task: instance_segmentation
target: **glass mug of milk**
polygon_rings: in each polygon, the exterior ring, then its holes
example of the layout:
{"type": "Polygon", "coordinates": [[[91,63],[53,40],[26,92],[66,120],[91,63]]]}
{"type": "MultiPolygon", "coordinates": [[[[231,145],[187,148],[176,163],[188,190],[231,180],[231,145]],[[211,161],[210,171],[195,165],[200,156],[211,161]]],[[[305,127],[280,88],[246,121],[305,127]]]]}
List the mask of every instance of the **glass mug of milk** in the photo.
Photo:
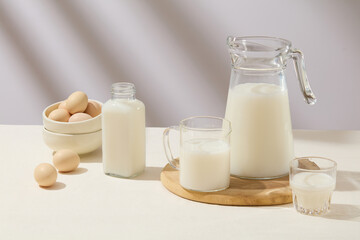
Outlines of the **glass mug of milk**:
{"type": "Polygon", "coordinates": [[[206,192],[211,192],[223,190],[229,187],[230,177],[230,142],[231,124],[228,120],[218,117],[201,116],[197,117],[192,117],[182,120],[178,126],[173,126],[168,128],[164,131],[163,140],[165,152],[167,158],[171,166],[180,170],[180,185],[186,189],[195,191],[206,192]],[[174,158],[170,146],[169,136],[170,130],[178,130],[180,133],[180,154],[179,161],[174,158]]]}
{"type": "Polygon", "coordinates": [[[303,56],[301,52],[291,47],[291,42],[284,39],[268,37],[228,37],[227,42],[232,63],[231,74],[225,118],[231,121],[232,126],[231,143],[231,174],[237,177],[255,179],[268,179],[280,177],[289,174],[288,164],[294,158],[292,128],[290,115],[288,95],[285,78],[286,63],[288,59],[294,59],[295,69],[307,104],[314,104],[317,100],[312,92],[305,72],[303,56]]]}
{"type": "Polygon", "coordinates": [[[336,172],[337,166],[336,162],[330,159],[318,157],[303,157],[301,158],[296,158],[290,162],[290,185],[292,189],[294,208],[300,213],[308,215],[321,215],[325,214],[329,211],[332,193],[334,191],[336,183],[336,172]]]}

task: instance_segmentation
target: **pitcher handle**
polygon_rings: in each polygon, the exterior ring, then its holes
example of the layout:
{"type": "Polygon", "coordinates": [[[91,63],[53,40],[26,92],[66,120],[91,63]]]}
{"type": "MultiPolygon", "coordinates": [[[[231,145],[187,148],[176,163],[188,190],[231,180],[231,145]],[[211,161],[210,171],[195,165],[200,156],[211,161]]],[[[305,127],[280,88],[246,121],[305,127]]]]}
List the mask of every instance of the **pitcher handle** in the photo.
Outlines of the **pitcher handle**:
{"type": "Polygon", "coordinates": [[[170,145],[169,136],[170,130],[175,130],[179,131],[179,127],[177,126],[172,126],[170,127],[165,129],[163,135],[163,144],[165,152],[165,154],[170,165],[174,168],[178,170],[179,170],[179,162],[178,158],[174,158],[171,150],[170,145]]]}
{"type": "Polygon", "coordinates": [[[311,105],[315,104],[317,100],[313,92],[312,91],[306,74],[305,67],[304,57],[301,51],[297,49],[293,49],[289,52],[291,52],[291,56],[294,62],[296,72],[304,98],[307,103],[311,105]]]}

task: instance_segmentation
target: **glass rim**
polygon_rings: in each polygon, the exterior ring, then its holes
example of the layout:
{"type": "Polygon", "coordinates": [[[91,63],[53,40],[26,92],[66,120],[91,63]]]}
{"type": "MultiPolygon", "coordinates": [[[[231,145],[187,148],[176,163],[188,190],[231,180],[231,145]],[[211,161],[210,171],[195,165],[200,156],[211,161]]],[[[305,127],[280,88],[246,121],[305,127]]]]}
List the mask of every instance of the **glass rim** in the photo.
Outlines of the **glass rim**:
{"type": "Polygon", "coordinates": [[[184,128],[188,130],[195,131],[200,131],[198,132],[205,131],[223,131],[225,132],[225,136],[229,135],[232,131],[231,122],[225,118],[213,116],[193,116],[184,119],[180,121],[180,127],[184,128]],[[214,119],[222,121],[224,124],[224,121],[227,125],[227,127],[225,129],[224,126],[216,128],[204,128],[190,127],[186,126],[185,122],[186,122],[194,119],[214,119]]]}
{"type": "Polygon", "coordinates": [[[265,36],[240,36],[242,37],[234,36],[228,36],[227,41],[227,45],[231,48],[236,49],[242,52],[281,52],[289,50],[291,48],[292,44],[289,40],[277,37],[265,36]],[[238,48],[235,44],[235,43],[240,42],[252,41],[260,46],[266,47],[268,46],[258,43],[256,43],[256,40],[265,40],[271,42],[281,43],[283,45],[280,47],[271,49],[271,50],[256,51],[246,50],[242,50],[238,48]]]}
{"type": "Polygon", "coordinates": [[[299,157],[295,158],[290,161],[290,168],[303,171],[312,172],[325,172],[330,170],[338,168],[337,167],[337,162],[331,159],[325,157],[313,156],[305,156],[303,157],[299,157]],[[292,163],[301,159],[306,159],[306,158],[310,160],[311,159],[320,159],[329,161],[333,163],[334,165],[330,167],[326,167],[318,170],[307,169],[296,167],[293,166],[292,163]]]}

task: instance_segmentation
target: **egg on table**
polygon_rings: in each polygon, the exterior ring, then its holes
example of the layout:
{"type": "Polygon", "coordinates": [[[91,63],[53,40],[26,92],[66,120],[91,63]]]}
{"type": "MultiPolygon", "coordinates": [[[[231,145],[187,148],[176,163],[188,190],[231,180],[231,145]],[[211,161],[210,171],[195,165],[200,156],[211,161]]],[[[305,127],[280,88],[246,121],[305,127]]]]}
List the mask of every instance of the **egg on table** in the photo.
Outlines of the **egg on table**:
{"type": "Polygon", "coordinates": [[[80,162],[80,158],[78,154],[74,151],[69,149],[61,149],[63,150],[59,150],[54,154],[53,159],[53,163],[55,166],[59,171],[60,172],[69,172],[75,170],[78,166],[80,162]]]}
{"type": "Polygon", "coordinates": [[[51,164],[47,163],[41,163],[35,168],[34,173],[34,177],[39,186],[45,187],[49,187],[53,185],[56,182],[57,178],[57,172],[56,170],[51,164]]]}

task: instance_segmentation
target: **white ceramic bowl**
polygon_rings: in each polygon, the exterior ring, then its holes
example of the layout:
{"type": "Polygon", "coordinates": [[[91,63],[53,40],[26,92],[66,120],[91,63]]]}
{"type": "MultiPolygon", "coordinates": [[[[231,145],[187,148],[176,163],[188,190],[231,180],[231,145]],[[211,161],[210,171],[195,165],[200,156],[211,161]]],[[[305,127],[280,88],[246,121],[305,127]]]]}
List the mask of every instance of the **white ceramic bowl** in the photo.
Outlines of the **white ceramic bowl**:
{"type": "Polygon", "coordinates": [[[81,134],[67,134],[55,133],[43,128],[43,139],[47,146],[55,151],[63,149],[70,149],[80,154],[88,153],[94,151],[102,145],[102,129],[91,133],[81,134]]]}
{"type": "MultiPolygon", "coordinates": [[[[57,102],[45,108],[42,115],[44,128],[52,132],[58,133],[69,134],[79,134],[97,132],[95,131],[101,130],[101,114],[91,119],[79,122],[61,122],[52,120],[48,118],[49,114],[54,110],[58,108],[58,107],[61,102],[57,102]]],[[[94,100],[91,100],[98,103],[102,105],[102,103],[98,101],[94,100]]]]}

